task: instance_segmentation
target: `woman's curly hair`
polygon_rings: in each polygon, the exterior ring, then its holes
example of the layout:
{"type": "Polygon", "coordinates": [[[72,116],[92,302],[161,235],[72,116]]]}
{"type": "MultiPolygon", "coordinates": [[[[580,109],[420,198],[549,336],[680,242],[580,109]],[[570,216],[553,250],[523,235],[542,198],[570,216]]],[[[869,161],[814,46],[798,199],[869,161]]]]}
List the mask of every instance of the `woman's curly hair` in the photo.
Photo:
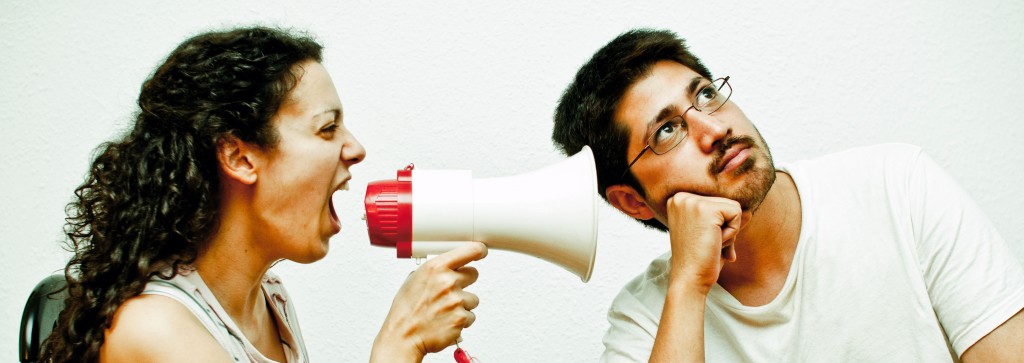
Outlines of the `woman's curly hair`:
{"type": "Polygon", "coordinates": [[[270,149],[276,145],[278,136],[270,120],[300,76],[295,65],[306,60],[322,61],[322,46],[308,36],[264,27],[253,27],[199,34],[180,44],[142,86],[134,127],[122,139],[100,145],[85,182],[75,190],[75,199],[67,206],[67,246],[74,254],[65,269],[69,295],[56,327],[43,346],[43,362],[97,362],[99,351],[116,310],[124,301],[141,293],[150,277],[172,278],[183,265],[191,264],[218,224],[219,180],[215,146],[226,134],[270,149]]]}

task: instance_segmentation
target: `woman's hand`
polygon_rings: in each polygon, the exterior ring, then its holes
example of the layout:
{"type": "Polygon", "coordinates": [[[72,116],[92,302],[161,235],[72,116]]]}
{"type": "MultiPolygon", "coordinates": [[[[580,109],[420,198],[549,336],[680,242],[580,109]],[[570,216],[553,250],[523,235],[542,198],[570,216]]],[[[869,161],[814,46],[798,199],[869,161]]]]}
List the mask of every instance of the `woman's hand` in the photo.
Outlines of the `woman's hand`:
{"type": "Polygon", "coordinates": [[[475,320],[475,315],[470,311],[479,305],[479,297],[463,290],[477,280],[478,274],[477,269],[464,265],[487,256],[487,246],[478,242],[473,242],[430,259],[416,270],[411,273],[397,294],[382,328],[374,342],[371,361],[387,362],[420,361],[427,353],[438,352],[455,343],[464,328],[469,327],[475,320]]]}

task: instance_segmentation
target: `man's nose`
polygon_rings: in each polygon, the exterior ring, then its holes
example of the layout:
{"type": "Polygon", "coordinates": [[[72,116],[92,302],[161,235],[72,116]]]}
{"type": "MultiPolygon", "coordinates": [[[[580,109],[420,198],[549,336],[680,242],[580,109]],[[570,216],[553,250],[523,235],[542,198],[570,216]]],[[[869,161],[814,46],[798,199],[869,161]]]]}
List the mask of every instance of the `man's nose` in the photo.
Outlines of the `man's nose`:
{"type": "Polygon", "coordinates": [[[731,131],[731,127],[722,122],[719,118],[694,110],[689,111],[686,116],[687,120],[689,137],[691,137],[702,151],[709,154],[715,151],[718,145],[731,131]]]}

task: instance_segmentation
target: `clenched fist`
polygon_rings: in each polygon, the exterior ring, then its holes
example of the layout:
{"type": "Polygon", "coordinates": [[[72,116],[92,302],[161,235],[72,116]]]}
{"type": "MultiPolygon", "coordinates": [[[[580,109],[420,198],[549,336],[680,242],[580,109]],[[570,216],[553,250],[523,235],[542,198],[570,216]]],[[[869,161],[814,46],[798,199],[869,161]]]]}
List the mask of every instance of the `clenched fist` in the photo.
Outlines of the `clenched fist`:
{"type": "Polygon", "coordinates": [[[478,279],[477,269],[464,265],[487,256],[487,248],[483,243],[474,242],[432,258],[410,274],[396,296],[382,328],[374,343],[371,361],[384,362],[420,361],[428,353],[437,352],[455,343],[463,329],[472,325],[476,318],[471,311],[479,305],[479,297],[463,290],[478,279]]]}
{"type": "Polygon", "coordinates": [[[739,231],[744,214],[739,203],[733,200],[717,197],[708,197],[684,192],[680,192],[672,196],[667,202],[667,224],[671,242],[673,279],[684,279],[706,293],[717,280],[720,272],[726,261],[735,261],[736,255],[733,243],[739,231]]]}

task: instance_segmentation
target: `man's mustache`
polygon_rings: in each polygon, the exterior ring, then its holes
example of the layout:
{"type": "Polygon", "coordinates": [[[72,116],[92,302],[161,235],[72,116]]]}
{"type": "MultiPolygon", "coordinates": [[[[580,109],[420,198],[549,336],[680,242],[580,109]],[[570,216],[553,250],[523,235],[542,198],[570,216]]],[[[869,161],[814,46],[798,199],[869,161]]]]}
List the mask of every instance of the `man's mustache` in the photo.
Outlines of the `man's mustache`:
{"type": "Polygon", "coordinates": [[[745,145],[752,149],[757,147],[757,145],[752,137],[744,135],[746,136],[735,136],[726,138],[720,143],[715,151],[714,156],[708,167],[708,171],[710,175],[716,175],[720,170],[720,165],[727,151],[733,146],[737,144],[745,145]]]}

